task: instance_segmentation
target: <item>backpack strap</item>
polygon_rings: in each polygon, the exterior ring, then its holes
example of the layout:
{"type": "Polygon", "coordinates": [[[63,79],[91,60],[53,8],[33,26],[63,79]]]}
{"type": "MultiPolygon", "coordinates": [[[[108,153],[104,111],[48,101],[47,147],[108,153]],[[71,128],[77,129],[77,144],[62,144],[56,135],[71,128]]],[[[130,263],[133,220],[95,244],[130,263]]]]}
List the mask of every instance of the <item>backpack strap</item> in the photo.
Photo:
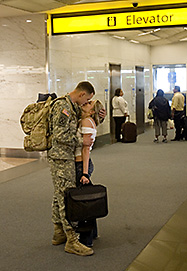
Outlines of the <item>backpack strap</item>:
{"type": "MultiPolygon", "coordinates": [[[[42,113],[35,124],[35,126],[34,124],[32,129],[33,131],[35,127],[36,127],[43,117],[45,113],[44,112],[43,110],[42,113]]],[[[44,108],[46,108],[50,106],[51,101],[51,97],[50,95],[45,103],[44,108]]]]}
{"type": "Polygon", "coordinates": [[[78,114],[77,113],[73,107],[73,105],[69,99],[67,95],[65,95],[60,97],[59,97],[51,101],[50,105],[51,107],[52,109],[52,107],[55,103],[56,101],[65,99],[69,105],[72,113],[74,114],[78,114]]]}

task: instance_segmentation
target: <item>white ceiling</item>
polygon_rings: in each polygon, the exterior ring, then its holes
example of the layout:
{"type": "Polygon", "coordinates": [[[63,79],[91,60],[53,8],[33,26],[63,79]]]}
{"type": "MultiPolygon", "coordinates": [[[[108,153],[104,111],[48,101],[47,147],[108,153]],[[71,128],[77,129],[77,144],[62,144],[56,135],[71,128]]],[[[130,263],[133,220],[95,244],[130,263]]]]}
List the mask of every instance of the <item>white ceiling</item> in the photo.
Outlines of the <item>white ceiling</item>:
{"type": "Polygon", "coordinates": [[[128,31],[122,31],[110,32],[109,34],[118,39],[122,39],[127,40],[134,43],[138,43],[153,46],[164,45],[179,42],[186,42],[187,40],[187,27],[174,27],[170,28],[163,28],[147,29],[128,31]]]}
{"type": "MultiPolygon", "coordinates": [[[[108,32],[108,34],[113,36],[118,39],[122,39],[130,41],[148,45],[153,46],[168,44],[175,43],[180,41],[185,43],[187,40],[187,28],[181,27],[177,27],[173,28],[149,29],[134,30],[132,31],[124,31],[108,32]]],[[[71,5],[81,3],[96,2],[100,2],[100,0],[41,0],[0,0],[0,17],[8,17],[24,15],[31,14],[39,12],[57,8],[67,5],[71,5]]],[[[130,0],[123,0],[128,2],[130,0]]]]}

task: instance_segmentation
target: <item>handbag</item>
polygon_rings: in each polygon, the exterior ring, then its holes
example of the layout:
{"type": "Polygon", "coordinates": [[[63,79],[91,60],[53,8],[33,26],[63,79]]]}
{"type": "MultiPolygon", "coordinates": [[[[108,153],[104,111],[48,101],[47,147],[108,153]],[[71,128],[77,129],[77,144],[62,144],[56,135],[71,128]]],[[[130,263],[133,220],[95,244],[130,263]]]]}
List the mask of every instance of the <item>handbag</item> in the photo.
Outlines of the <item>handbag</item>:
{"type": "Polygon", "coordinates": [[[170,129],[174,129],[174,121],[170,119],[168,119],[167,127],[168,131],[170,129]]]}
{"type": "Polygon", "coordinates": [[[79,187],[71,188],[67,189],[65,192],[65,201],[66,215],[66,219],[71,222],[81,221],[85,221],[89,220],[103,217],[107,216],[108,212],[107,195],[107,191],[106,187],[102,185],[97,185],[89,184],[87,185],[83,185],[79,187]]]}

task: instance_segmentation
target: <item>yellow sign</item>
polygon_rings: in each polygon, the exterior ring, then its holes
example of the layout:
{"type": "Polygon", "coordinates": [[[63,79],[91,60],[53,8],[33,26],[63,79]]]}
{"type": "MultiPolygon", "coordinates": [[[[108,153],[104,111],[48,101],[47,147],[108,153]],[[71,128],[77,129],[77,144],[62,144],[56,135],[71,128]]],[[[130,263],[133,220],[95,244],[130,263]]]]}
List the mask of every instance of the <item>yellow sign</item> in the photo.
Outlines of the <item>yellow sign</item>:
{"type": "Polygon", "coordinates": [[[176,26],[183,25],[187,25],[187,8],[178,8],[174,9],[151,10],[147,11],[128,12],[118,13],[113,13],[94,15],[85,15],[77,16],[65,17],[61,14],[56,17],[52,17],[52,34],[62,34],[79,33],[88,32],[116,30],[141,28],[152,27],[176,26]]]}

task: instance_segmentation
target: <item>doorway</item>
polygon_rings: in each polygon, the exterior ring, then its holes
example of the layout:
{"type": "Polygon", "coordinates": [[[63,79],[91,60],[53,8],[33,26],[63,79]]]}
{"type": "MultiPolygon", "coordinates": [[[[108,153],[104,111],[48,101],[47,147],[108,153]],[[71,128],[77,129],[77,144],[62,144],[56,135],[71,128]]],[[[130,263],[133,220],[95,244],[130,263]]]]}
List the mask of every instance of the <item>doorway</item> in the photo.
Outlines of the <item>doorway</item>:
{"type": "Polygon", "coordinates": [[[136,78],[136,115],[137,133],[139,134],[144,133],[145,127],[145,122],[144,97],[144,67],[136,66],[135,67],[136,75],[135,80],[136,78]]]}

